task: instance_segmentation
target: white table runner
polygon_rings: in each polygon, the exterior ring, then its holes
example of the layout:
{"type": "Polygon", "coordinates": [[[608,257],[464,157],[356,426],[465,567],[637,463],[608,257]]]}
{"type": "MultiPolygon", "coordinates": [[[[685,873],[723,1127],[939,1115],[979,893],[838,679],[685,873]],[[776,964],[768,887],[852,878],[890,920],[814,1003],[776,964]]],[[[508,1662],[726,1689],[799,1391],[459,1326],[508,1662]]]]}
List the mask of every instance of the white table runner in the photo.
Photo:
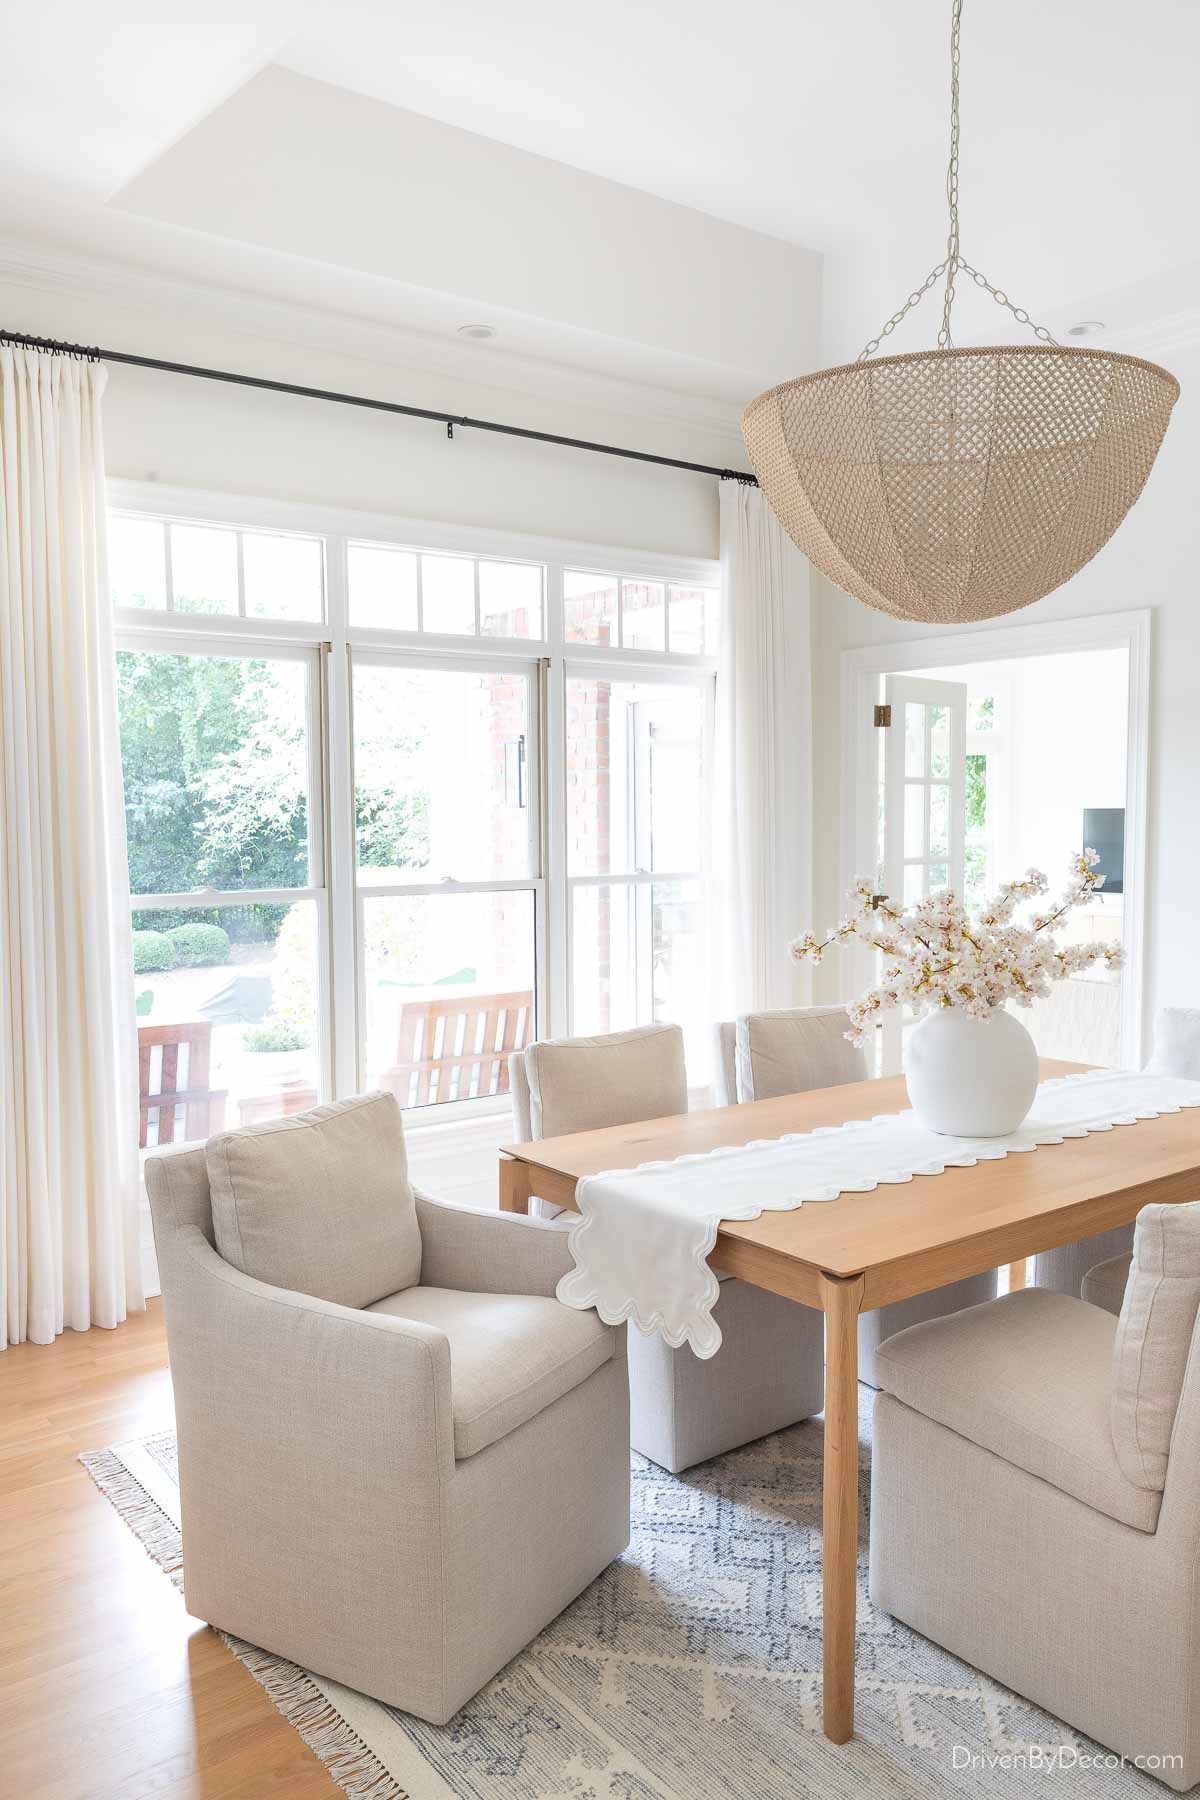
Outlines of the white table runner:
{"type": "Polygon", "coordinates": [[[657,1332],[673,1348],[688,1343],[699,1358],[712,1357],[721,1344],[721,1332],[711,1313],[720,1285],[707,1263],[721,1220],[743,1220],[911,1180],[1037,1148],[1200,1105],[1200,1083],[1140,1072],[1096,1071],[1042,1082],[1029,1115],[1017,1132],[1004,1138],[952,1139],[927,1130],[911,1110],[596,1175],[578,1181],[576,1196],[579,1215],[570,1228],[569,1244],[577,1266],[558,1283],[558,1299],[578,1309],[594,1308],[611,1325],[629,1319],[646,1334],[657,1332]]]}

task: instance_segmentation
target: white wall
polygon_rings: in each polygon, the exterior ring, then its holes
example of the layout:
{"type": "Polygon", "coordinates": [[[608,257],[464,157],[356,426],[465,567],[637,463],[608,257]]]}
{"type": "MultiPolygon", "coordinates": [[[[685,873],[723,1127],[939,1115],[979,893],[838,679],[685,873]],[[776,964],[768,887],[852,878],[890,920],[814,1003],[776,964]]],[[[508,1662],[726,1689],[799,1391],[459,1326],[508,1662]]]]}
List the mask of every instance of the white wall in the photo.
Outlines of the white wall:
{"type": "MultiPolygon", "coordinates": [[[[1111,542],[1064,588],[996,625],[1084,616],[1141,607],[1153,608],[1145,994],[1147,1022],[1163,1003],[1200,1005],[1200,947],[1195,928],[1200,888],[1200,613],[1196,592],[1200,567],[1200,507],[1196,506],[1200,459],[1200,413],[1194,393],[1200,377],[1200,355],[1193,351],[1162,357],[1183,383],[1183,393],[1145,492],[1111,542]]],[[[840,898],[840,817],[850,797],[843,792],[841,767],[840,660],[843,649],[940,635],[944,627],[902,625],[849,599],[818,577],[814,579],[814,651],[817,923],[823,924],[837,914],[840,898]]],[[[828,961],[819,972],[824,996],[838,999],[837,972],[828,961]]]]}

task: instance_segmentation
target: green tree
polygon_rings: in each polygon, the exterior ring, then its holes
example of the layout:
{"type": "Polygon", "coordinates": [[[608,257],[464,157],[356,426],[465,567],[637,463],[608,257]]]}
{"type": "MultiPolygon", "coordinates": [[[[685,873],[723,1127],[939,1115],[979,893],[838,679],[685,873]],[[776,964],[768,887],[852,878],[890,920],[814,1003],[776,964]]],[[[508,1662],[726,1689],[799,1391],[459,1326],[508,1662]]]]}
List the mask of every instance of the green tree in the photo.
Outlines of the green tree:
{"type": "MultiPolygon", "coordinates": [[[[122,651],[118,656],[118,685],[131,891],[137,893],[308,886],[306,701],[305,666],[296,662],[122,651]]],[[[429,795],[416,784],[394,785],[399,747],[405,775],[413,769],[416,740],[392,719],[367,750],[357,774],[357,819],[361,856],[374,866],[414,867],[427,861],[429,795]]],[[[163,911],[135,915],[135,923],[157,929],[204,920],[222,924],[234,937],[276,937],[286,909],[277,906],[163,911]]]]}

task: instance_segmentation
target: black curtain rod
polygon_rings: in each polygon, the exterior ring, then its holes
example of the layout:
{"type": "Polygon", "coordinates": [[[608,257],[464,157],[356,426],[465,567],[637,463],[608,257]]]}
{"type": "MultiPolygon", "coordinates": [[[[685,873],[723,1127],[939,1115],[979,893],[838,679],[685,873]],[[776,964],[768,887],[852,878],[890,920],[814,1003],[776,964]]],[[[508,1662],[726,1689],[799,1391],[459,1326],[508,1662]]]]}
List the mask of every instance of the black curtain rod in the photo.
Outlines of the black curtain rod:
{"type": "Polygon", "coordinates": [[[746,471],[703,464],[617,446],[372,398],[110,350],[37,337],[0,328],[0,342],[79,359],[131,366],[367,409],[445,424],[448,437],[453,438],[454,427],[479,430],[594,453],[757,485],[756,476],[746,471]]]}

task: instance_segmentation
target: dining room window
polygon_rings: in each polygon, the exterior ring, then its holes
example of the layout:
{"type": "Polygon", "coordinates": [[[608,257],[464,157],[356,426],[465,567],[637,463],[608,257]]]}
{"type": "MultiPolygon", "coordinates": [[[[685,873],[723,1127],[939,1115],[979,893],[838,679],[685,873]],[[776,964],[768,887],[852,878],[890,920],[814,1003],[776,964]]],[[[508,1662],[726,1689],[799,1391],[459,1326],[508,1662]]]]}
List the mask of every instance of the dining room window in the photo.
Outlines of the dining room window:
{"type": "Polygon", "coordinates": [[[604,1031],[670,1018],[684,1024],[697,1060],[706,1058],[707,817],[718,570],[695,559],[563,552],[553,541],[328,514],[290,505],[172,494],[117,483],[109,525],[141,1061],[142,1145],[191,1140],[370,1087],[389,1088],[412,1114],[509,1109],[507,1057],[538,1035],[604,1031]]]}

